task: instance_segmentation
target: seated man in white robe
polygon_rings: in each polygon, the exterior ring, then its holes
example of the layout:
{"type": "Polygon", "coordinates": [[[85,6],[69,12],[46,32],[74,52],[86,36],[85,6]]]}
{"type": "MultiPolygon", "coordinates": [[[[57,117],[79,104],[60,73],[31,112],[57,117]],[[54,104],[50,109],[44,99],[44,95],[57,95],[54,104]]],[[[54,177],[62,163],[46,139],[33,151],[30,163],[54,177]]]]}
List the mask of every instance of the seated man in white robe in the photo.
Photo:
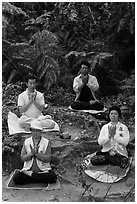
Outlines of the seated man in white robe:
{"type": "Polygon", "coordinates": [[[18,104],[19,110],[22,115],[19,119],[18,122],[21,128],[26,129],[24,130],[29,131],[30,125],[31,122],[36,118],[40,120],[43,127],[43,129],[53,129],[55,125],[55,123],[52,119],[50,115],[45,115],[44,117],[43,113],[42,113],[45,107],[45,103],[43,93],[40,92],[35,89],[36,87],[36,78],[34,75],[30,75],[28,76],[27,85],[27,89],[19,95],[18,100],[18,104]]]}
{"type": "Polygon", "coordinates": [[[85,61],[82,61],[81,64],[81,68],[78,76],[74,78],[73,87],[73,88],[76,93],[76,97],[75,101],[71,104],[71,108],[75,110],[97,110],[99,111],[104,109],[104,105],[102,104],[96,99],[95,94],[94,92],[98,90],[99,86],[98,82],[95,76],[89,74],[90,69],[90,65],[89,62],[85,61]]]}

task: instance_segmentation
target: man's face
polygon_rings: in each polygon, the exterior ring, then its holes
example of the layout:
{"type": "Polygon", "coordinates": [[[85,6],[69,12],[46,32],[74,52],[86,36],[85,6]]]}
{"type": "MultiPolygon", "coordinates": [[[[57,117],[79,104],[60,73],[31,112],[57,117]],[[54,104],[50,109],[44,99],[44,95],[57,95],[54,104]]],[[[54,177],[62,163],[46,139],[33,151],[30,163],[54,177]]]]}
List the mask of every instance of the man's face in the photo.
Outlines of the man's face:
{"type": "Polygon", "coordinates": [[[81,74],[86,75],[87,75],[89,71],[87,66],[83,64],[82,63],[81,70],[81,74]]]}
{"type": "Polygon", "coordinates": [[[27,85],[28,89],[30,92],[34,92],[34,90],[36,87],[36,79],[29,79],[27,85]]]}
{"type": "Polygon", "coordinates": [[[37,129],[31,129],[31,132],[34,139],[37,139],[41,137],[41,130],[37,129]]]}

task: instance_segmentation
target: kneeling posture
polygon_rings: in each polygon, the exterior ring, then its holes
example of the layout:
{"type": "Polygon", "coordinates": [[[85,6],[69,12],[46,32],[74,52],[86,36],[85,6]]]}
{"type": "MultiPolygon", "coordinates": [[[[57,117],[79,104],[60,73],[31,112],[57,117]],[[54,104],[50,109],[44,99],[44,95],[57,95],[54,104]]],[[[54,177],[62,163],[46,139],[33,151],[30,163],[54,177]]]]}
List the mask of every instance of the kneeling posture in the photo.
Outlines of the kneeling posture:
{"type": "Polygon", "coordinates": [[[16,184],[39,183],[47,183],[45,184],[55,183],[57,179],[56,175],[51,168],[50,164],[51,156],[51,149],[49,140],[41,136],[42,127],[41,122],[36,119],[34,120],[33,120],[31,124],[32,136],[26,139],[22,148],[21,154],[21,158],[24,163],[23,169],[18,172],[14,175],[13,180],[16,184]]]}

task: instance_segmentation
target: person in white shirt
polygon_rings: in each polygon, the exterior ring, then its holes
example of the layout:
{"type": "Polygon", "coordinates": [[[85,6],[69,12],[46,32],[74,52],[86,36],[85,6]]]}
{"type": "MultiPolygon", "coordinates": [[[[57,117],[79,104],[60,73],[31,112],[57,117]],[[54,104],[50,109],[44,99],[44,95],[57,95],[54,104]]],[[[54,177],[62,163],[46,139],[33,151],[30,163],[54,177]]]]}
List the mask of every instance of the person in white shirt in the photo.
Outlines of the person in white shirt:
{"type": "Polygon", "coordinates": [[[27,138],[24,142],[24,144],[21,151],[21,158],[24,163],[23,168],[24,169],[20,170],[14,174],[13,179],[14,182],[21,185],[31,183],[43,183],[47,184],[51,183],[55,183],[57,179],[57,176],[52,169],[50,164],[51,158],[51,148],[50,141],[42,136],[41,137],[41,133],[43,129],[41,124],[39,120],[36,119],[31,122],[31,137],[27,138]]]}
{"type": "Polygon", "coordinates": [[[127,166],[128,162],[128,153],[126,147],[129,142],[130,138],[129,131],[126,125],[125,125],[119,121],[122,115],[121,112],[120,108],[116,106],[112,106],[109,111],[109,114],[110,122],[102,127],[98,140],[99,145],[103,146],[102,147],[102,150],[96,153],[96,155],[91,158],[91,163],[94,165],[101,165],[110,164],[118,166],[122,168],[124,168],[127,166]]]}
{"type": "Polygon", "coordinates": [[[73,88],[76,93],[76,96],[75,101],[71,104],[71,108],[77,110],[103,110],[104,106],[96,99],[94,92],[98,90],[99,86],[98,82],[95,76],[89,74],[90,69],[90,65],[88,61],[82,61],[81,64],[81,68],[78,76],[74,78],[73,84],[73,88]]]}
{"type": "Polygon", "coordinates": [[[18,122],[21,127],[27,131],[29,131],[30,125],[30,123],[34,120],[32,119],[38,118],[41,122],[43,126],[43,128],[52,129],[54,128],[55,124],[54,120],[51,119],[53,118],[49,115],[45,115],[44,117],[43,113],[42,113],[45,107],[44,95],[40,92],[35,89],[36,87],[36,77],[33,75],[29,75],[27,81],[27,88],[24,92],[19,95],[18,100],[18,104],[19,110],[22,116],[19,118],[18,122]]]}

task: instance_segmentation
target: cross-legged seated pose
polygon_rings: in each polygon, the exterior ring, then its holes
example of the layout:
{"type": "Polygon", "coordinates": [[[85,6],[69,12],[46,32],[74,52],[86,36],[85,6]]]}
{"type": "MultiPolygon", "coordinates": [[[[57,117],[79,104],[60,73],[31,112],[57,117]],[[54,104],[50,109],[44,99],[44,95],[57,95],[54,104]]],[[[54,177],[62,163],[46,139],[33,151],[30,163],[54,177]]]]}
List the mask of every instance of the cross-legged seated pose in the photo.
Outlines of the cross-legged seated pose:
{"type": "Polygon", "coordinates": [[[57,178],[56,174],[52,171],[50,164],[51,156],[51,149],[49,140],[41,136],[42,126],[40,122],[36,119],[32,121],[31,126],[31,137],[30,137],[26,139],[22,148],[21,154],[21,158],[24,163],[23,169],[18,172],[14,174],[13,181],[17,184],[39,183],[44,183],[48,184],[56,182],[57,178]]]}
{"type": "Polygon", "coordinates": [[[78,76],[74,78],[73,84],[73,88],[76,93],[76,97],[75,101],[71,104],[71,108],[77,110],[103,110],[104,106],[96,99],[94,92],[98,90],[99,86],[98,82],[97,81],[96,77],[90,74],[89,73],[90,66],[89,62],[85,61],[82,61],[81,66],[81,68],[78,76]]]}
{"type": "Polygon", "coordinates": [[[18,122],[21,127],[28,131],[30,126],[30,124],[33,120],[33,119],[37,118],[41,121],[43,128],[47,128],[50,129],[54,128],[55,124],[54,119],[53,121],[50,115],[43,115],[42,112],[43,111],[45,107],[45,103],[43,94],[35,89],[36,87],[36,78],[34,75],[30,75],[28,76],[27,87],[28,87],[24,92],[19,95],[18,100],[18,105],[20,112],[23,115],[19,118],[18,122]]]}
{"type": "Polygon", "coordinates": [[[125,168],[127,166],[128,162],[128,155],[127,151],[126,146],[129,142],[130,136],[129,137],[129,132],[127,126],[121,123],[119,120],[121,117],[121,112],[120,108],[116,106],[112,106],[109,111],[109,114],[110,122],[102,127],[98,140],[98,143],[102,146],[102,150],[96,153],[96,155],[91,158],[91,163],[94,165],[104,165],[109,164],[121,167],[121,168],[125,168]]]}

